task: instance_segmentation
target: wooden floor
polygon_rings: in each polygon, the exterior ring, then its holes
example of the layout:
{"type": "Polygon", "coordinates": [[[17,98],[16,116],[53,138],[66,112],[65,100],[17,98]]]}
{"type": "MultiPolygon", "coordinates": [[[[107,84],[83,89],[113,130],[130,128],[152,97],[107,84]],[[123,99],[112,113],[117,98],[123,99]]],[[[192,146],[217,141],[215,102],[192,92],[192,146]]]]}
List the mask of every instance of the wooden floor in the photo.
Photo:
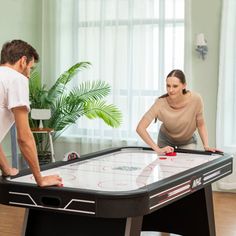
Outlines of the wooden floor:
{"type": "MultiPolygon", "coordinates": [[[[230,193],[214,192],[213,198],[214,198],[215,219],[217,236],[236,236],[236,193],[230,193]]],[[[24,217],[25,210],[23,208],[19,208],[6,206],[0,204],[0,236],[20,236],[24,217]]],[[[160,235],[159,233],[155,235],[160,235]]]]}
{"type": "Polygon", "coordinates": [[[3,236],[20,236],[24,218],[24,214],[25,210],[23,208],[19,208],[2,205],[0,203],[0,235],[3,236]]]}
{"type": "Polygon", "coordinates": [[[236,193],[230,193],[214,192],[213,198],[214,200],[214,205],[216,229],[217,236],[236,236],[236,193]]]}

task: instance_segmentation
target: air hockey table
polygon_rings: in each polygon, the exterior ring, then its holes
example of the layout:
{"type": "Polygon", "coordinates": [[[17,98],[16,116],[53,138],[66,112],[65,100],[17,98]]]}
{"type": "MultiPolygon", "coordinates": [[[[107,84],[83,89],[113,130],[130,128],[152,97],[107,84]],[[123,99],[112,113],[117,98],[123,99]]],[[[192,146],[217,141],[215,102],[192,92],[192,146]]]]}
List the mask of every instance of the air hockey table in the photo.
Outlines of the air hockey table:
{"type": "Polygon", "coordinates": [[[138,236],[143,231],[155,231],[175,233],[186,236],[215,236],[215,227],[213,207],[211,183],[220,179],[232,173],[232,156],[225,154],[216,154],[198,151],[176,149],[177,156],[159,156],[149,148],[143,147],[120,147],[103,150],[95,153],[85,155],[78,159],[65,162],[61,161],[41,167],[43,175],[50,174],[59,174],[63,179],[63,187],[53,187],[41,188],[36,185],[32,175],[29,170],[23,170],[16,177],[8,178],[0,177],[0,203],[15,206],[27,208],[22,235],[33,236],[76,236],[80,235],[87,236],[138,236]]]}

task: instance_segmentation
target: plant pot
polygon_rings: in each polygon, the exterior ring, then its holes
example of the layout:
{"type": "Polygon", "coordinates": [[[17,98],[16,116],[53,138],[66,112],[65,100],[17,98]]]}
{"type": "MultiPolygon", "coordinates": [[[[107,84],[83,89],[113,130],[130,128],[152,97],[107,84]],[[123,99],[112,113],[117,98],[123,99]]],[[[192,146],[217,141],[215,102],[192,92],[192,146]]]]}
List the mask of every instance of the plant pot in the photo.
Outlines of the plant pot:
{"type": "Polygon", "coordinates": [[[50,151],[46,151],[44,152],[39,152],[38,155],[39,164],[40,166],[43,165],[48,164],[52,162],[52,158],[51,153],[50,151]]]}

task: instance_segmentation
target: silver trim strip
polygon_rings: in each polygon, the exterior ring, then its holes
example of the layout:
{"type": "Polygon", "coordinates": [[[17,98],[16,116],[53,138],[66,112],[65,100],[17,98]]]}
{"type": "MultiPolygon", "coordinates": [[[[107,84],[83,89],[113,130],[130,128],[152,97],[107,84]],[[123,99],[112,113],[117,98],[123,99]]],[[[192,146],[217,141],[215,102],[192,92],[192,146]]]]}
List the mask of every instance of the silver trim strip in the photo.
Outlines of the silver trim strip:
{"type": "Polygon", "coordinates": [[[165,201],[162,201],[162,202],[151,207],[148,208],[151,210],[159,206],[160,205],[161,205],[174,199],[185,194],[192,191],[191,190],[190,188],[189,190],[182,193],[178,195],[175,196],[177,197],[169,198],[165,201]]]}
{"type": "Polygon", "coordinates": [[[189,184],[190,185],[185,185],[182,187],[172,191],[168,193],[167,192],[168,196],[172,197],[170,196],[174,195],[178,194],[178,193],[188,189],[190,189],[191,185],[189,184]]]}
{"type": "Polygon", "coordinates": [[[221,169],[226,166],[231,165],[232,165],[232,162],[228,163],[215,169],[203,174],[203,176],[207,175],[212,172],[217,171],[215,170],[221,169]]]}
{"type": "Polygon", "coordinates": [[[26,193],[14,192],[9,192],[9,194],[18,195],[26,196],[30,198],[29,199],[35,204],[33,205],[38,205],[36,203],[30,195],[26,193]]]}
{"type": "Polygon", "coordinates": [[[39,205],[33,205],[21,203],[15,202],[8,202],[13,205],[26,206],[32,206],[38,208],[55,209],[53,210],[57,209],[55,210],[66,211],[75,212],[87,214],[95,215],[95,212],[91,211],[74,210],[70,209],[66,209],[66,210],[63,208],[57,208],[47,207],[39,205]]]}
{"type": "Polygon", "coordinates": [[[95,204],[95,201],[86,200],[80,199],[72,199],[64,208],[50,207],[46,206],[38,205],[30,195],[31,194],[16,192],[9,192],[9,194],[15,195],[19,195],[28,197],[32,202],[32,204],[23,203],[11,201],[9,203],[13,205],[37,207],[38,208],[55,209],[57,210],[66,211],[82,213],[91,214],[95,215],[95,212],[93,211],[87,211],[79,210],[69,209],[67,208],[71,203],[76,202],[80,202],[92,204],[95,204]]]}
{"type": "Polygon", "coordinates": [[[227,174],[231,172],[231,171],[231,170],[224,173],[221,175],[216,176],[215,178],[211,179],[210,180],[203,183],[203,185],[204,185],[214,180],[215,179],[216,179],[227,174]]]}
{"type": "Polygon", "coordinates": [[[76,202],[83,202],[84,203],[95,204],[95,201],[86,200],[78,199],[71,199],[71,201],[62,209],[67,209],[67,208],[71,203],[76,202]]]}
{"type": "Polygon", "coordinates": [[[214,172],[213,173],[208,175],[204,177],[203,178],[204,181],[212,178],[221,174],[221,170],[218,170],[214,172]]]}
{"type": "Polygon", "coordinates": [[[179,186],[184,185],[190,182],[190,180],[189,180],[185,182],[175,186],[171,188],[165,190],[161,192],[159,192],[155,194],[150,196],[149,199],[151,199],[157,197],[157,196],[162,194],[163,193],[167,192],[172,189],[177,188],[179,186]]]}

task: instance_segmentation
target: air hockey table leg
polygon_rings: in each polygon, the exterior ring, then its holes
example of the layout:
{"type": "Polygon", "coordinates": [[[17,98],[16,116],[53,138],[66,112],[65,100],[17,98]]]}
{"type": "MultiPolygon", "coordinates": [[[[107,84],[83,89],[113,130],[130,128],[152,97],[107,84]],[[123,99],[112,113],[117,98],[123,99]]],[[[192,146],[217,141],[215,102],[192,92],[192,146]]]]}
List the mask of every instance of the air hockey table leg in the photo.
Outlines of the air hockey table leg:
{"type": "Polygon", "coordinates": [[[142,226],[142,222],[143,218],[142,216],[138,217],[129,217],[126,219],[126,223],[125,234],[124,236],[140,236],[142,226]]]}
{"type": "Polygon", "coordinates": [[[22,227],[21,236],[25,236],[26,233],[26,229],[28,220],[29,209],[25,209],[25,211],[23,223],[22,227]]]}
{"type": "Polygon", "coordinates": [[[204,236],[216,236],[215,225],[212,194],[211,184],[187,196],[153,212],[143,217],[143,222],[142,231],[154,231],[174,233],[179,234],[185,236],[204,236]]]}

